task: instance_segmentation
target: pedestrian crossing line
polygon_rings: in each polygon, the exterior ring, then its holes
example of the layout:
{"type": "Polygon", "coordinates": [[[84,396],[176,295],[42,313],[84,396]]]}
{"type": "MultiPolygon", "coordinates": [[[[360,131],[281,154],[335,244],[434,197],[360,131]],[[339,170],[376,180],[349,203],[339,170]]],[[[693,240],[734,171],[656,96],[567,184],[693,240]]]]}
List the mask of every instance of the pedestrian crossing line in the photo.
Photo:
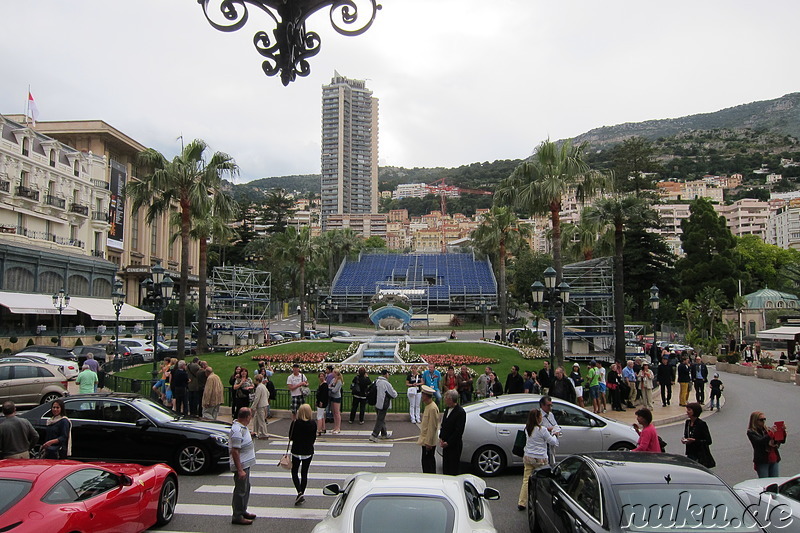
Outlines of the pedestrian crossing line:
{"type": "MultiPolygon", "coordinates": [[[[353,436],[368,437],[372,434],[372,430],[341,430],[340,433],[335,435],[331,433],[327,433],[317,438],[331,438],[335,439],[339,437],[346,436],[353,436]]],[[[390,438],[393,432],[391,431],[386,432],[390,438]]]]}
{"type": "MultiPolygon", "coordinates": [[[[271,507],[262,507],[248,506],[248,512],[255,514],[260,518],[300,519],[303,520],[322,520],[327,513],[327,509],[317,509],[297,507],[292,506],[287,508],[271,507]]],[[[188,504],[183,504],[179,503],[176,507],[176,514],[181,515],[210,516],[222,516],[231,517],[232,510],[230,505],[188,504]]],[[[229,487],[229,492],[232,492],[232,487],[229,487]]]]}
{"type": "MultiPolygon", "coordinates": [[[[338,456],[343,457],[347,456],[366,457],[373,457],[390,456],[392,451],[356,451],[334,450],[314,450],[314,457],[323,456],[338,456]]],[[[255,451],[257,455],[283,455],[286,451],[283,449],[277,449],[273,450],[265,449],[255,451]]]]}
{"type": "MultiPolygon", "coordinates": [[[[323,466],[327,467],[350,468],[386,468],[386,462],[374,461],[337,461],[313,460],[312,465],[316,467],[323,466]]],[[[257,459],[255,464],[260,465],[276,466],[277,462],[273,459],[257,459]]]]}
{"type": "MultiPolygon", "coordinates": [[[[290,496],[296,497],[298,491],[293,487],[273,487],[251,486],[250,495],[290,496]]],[[[203,485],[194,490],[194,493],[232,494],[232,485],[203,485]]],[[[303,496],[323,497],[322,489],[306,488],[303,496]]]]}
{"type": "MultiPolygon", "coordinates": [[[[276,479],[292,479],[291,472],[285,471],[266,472],[254,471],[251,468],[250,477],[253,478],[276,479]]],[[[322,473],[309,472],[307,476],[308,480],[344,480],[351,474],[322,473]]],[[[228,478],[233,477],[234,473],[232,472],[220,473],[218,477],[224,477],[228,478]]]]}
{"type": "MultiPolygon", "coordinates": [[[[345,447],[376,448],[392,448],[395,444],[392,442],[383,442],[375,443],[367,441],[350,441],[352,440],[321,441],[317,440],[314,444],[314,448],[321,447],[345,447]]],[[[281,446],[285,449],[286,445],[285,443],[277,442],[273,442],[272,445],[277,446],[281,446]]],[[[414,436],[415,440],[419,436],[414,436]]]]}

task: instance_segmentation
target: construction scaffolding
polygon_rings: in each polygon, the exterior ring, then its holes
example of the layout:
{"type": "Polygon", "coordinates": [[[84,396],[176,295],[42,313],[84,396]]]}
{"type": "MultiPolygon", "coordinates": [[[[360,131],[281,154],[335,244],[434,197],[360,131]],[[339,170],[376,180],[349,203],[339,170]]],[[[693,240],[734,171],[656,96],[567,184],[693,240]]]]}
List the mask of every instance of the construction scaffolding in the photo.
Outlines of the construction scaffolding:
{"type": "Polygon", "coordinates": [[[613,309],[613,257],[605,257],[563,266],[563,280],[570,285],[570,299],[564,310],[564,336],[567,343],[567,351],[571,353],[568,359],[577,360],[584,358],[608,358],[613,361],[614,320],[613,309]]]}
{"type": "Polygon", "coordinates": [[[236,266],[214,267],[212,277],[210,322],[215,346],[226,346],[263,343],[268,332],[271,300],[271,272],[236,266]]]}

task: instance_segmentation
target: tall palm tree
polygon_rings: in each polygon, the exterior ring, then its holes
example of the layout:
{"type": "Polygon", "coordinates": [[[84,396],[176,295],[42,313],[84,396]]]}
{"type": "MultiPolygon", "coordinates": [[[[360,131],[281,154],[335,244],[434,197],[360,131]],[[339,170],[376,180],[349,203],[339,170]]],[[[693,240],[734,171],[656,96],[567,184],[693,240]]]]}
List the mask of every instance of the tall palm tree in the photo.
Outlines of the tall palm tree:
{"type": "Polygon", "coordinates": [[[684,299],[677,307],[678,312],[686,319],[687,324],[687,335],[692,331],[693,327],[693,323],[697,318],[698,313],[697,307],[693,302],[688,299],[684,299]]]}
{"type": "Polygon", "coordinates": [[[563,224],[561,237],[563,252],[576,261],[588,261],[594,258],[595,255],[601,256],[613,254],[613,234],[605,233],[601,233],[601,228],[595,223],[582,216],[577,224],[563,224]]]}
{"type": "Polygon", "coordinates": [[[614,312],[615,334],[615,359],[625,365],[626,359],[625,348],[626,344],[624,323],[625,309],[624,274],[623,269],[624,233],[626,225],[633,221],[656,220],[656,214],[645,200],[637,196],[631,195],[613,195],[600,199],[584,211],[583,216],[590,224],[594,224],[600,229],[613,228],[614,240],[614,312]]]}
{"type": "Polygon", "coordinates": [[[185,352],[185,338],[186,334],[185,313],[188,283],[190,233],[192,226],[192,210],[210,203],[212,198],[221,191],[223,176],[234,177],[238,174],[238,167],[232,157],[222,152],[215,152],[207,162],[204,157],[208,147],[204,141],[196,139],[184,147],[181,152],[170,161],[157,151],[149,148],[139,154],[136,161],[148,172],[137,181],[131,181],[126,188],[126,194],[132,201],[132,210],[136,211],[147,205],[146,220],[150,224],[161,214],[169,211],[177,204],[180,220],[181,252],[179,290],[178,337],[178,353],[181,358],[185,352]]]}
{"type": "MultiPolygon", "coordinates": [[[[561,252],[561,225],[560,214],[563,200],[572,190],[580,201],[609,186],[611,182],[608,176],[600,172],[592,170],[584,158],[585,143],[574,147],[570,141],[563,142],[560,146],[548,139],[540,144],[531,158],[518,166],[511,175],[500,183],[495,195],[495,204],[500,205],[512,205],[532,215],[539,214],[549,214],[552,232],[551,241],[551,249],[553,257],[553,266],[556,271],[556,286],[562,282],[563,270],[561,252]]],[[[556,339],[563,338],[563,319],[559,314],[555,329],[556,339]]],[[[563,365],[563,343],[556,342],[556,359],[559,365],[563,365]]]]}
{"type": "Polygon", "coordinates": [[[483,215],[480,225],[472,232],[472,238],[476,248],[490,256],[494,256],[496,251],[498,271],[500,315],[502,338],[506,339],[507,307],[506,274],[506,265],[509,249],[519,245],[530,233],[528,225],[521,225],[513,210],[509,207],[493,206],[489,212],[483,215]]]}
{"type": "Polygon", "coordinates": [[[285,232],[273,235],[272,243],[275,247],[276,257],[297,267],[299,276],[298,283],[300,306],[300,330],[301,338],[305,336],[305,324],[306,304],[305,299],[306,285],[305,278],[307,265],[318,256],[318,246],[311,236],[310,228],[306,225],[299,230],[290,225],[285,232]]]}

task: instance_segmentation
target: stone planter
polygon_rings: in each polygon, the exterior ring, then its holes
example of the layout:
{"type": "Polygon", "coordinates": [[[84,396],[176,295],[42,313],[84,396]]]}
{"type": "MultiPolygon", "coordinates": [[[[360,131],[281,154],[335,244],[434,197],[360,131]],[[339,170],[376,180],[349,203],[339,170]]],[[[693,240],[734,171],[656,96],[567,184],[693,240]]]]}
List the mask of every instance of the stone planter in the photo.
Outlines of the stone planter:
{"type": "Polygon", "coordinates": [[[716,370],[719,372],[728,372],[729,370],[729,363],[725,362],[717,362],[715,366],[716,366],[716,370]]]}
{"type": "Polygon", "coordinates": [[[754,374],[754,367],[750,366],[740,365],[738,365],[737,372],[738,374],[748,376],[753,376],[754,374]]]}
{"type": "Polygon", "coordinates": [[[774,381],[779,382],[786,383],[790,383],[792,380],[792,376],[790,372],[781,372],[775,371],[772,377],[774,381]]]}
{"type": "Polygon", "coordinates": [[[773,375],[777,373],[774,369],[756,368],[756,376],[761,379],[773,379],[773,375]]]}
{"type": "Polygon", "coordinates": [[[717,362],[717,357],[712,355],[702,355],[701,358],[702,362],[708,365],[715,365],[717,362]]]}

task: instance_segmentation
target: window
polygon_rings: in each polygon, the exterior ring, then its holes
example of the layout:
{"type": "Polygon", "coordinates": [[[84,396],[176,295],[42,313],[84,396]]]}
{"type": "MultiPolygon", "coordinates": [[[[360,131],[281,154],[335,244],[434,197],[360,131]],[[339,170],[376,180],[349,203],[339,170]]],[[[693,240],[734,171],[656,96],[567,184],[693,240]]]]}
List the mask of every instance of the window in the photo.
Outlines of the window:
{"type": "Polygon", "coordinates": [[[554,474],[554,480],[562,489],[566,491],[572,481],[575,474],[583,464],[583,461],[577,458],[568,458],[561,462],[556,468],[554,474]]]}
{"type": "Polygon", "coordinates": [[[157,250],[158,238],[157,240],[158,234],[158,230],[156,220],[151,225],[151,249],[150,254],[154,256],[158,255],[157,250]]]}
{"type": "Polygon", "coordinates": [[[423,520],[416,528],[423,530],[427,533],[449,533],[453,531],[455,520],[455,510],[448,500],[437,497],[410,495],[382,495],[380,496],[368,496],[357,505],[353,519],[353,533],[373,533],[377,531],[384,533],[404,533],[409,530],[408,517],[417,517],[423,520]]]}
{"type": "Polygon", "coordinates": [[[9,380],[11,375],[11,370],[12,366],[10,365],[4,365],[0,366],[0,380],[9,380]]]}
{"type": "Polygon", "coordinates": [[[519,404],[505,407],[500,422],[504,424],[518,424],[523,425],[527,423],[528,417],[530,412],[533,408],[538,407],[538,404],[534,402],[527,402],[519,404]]]}
{"type": "Polygon", "coordinates": [[[30,140],[27,138],[23,138],[22,145],[22,155],[24,156],[28,156],[30,152],[30,140]]]}
{"type": "Polygon", "coordinates": [[[466,501],[466,504],[469,516],[472,521],[479,521],[483,519],[485,514],[483,500],[480,494],[473,484],[465,481],[464,485],[466,501]]]}
{"type": "Polygon", "coordinates": [[[106,421],[128,423],[135,424],[137,420],[144,417],[140,413],[129,405],[117,402],[107,402],[103,402],[102,413],[102,420],[106,421]]]}
{"type": "Polygon", "coordinates": [[[14,367],[14,379],[23,379],[38,378],[38,371],[37,367],[24,365],[18,365],[14,367]]]}
{"type": "Polygon", "coordinates": [[[54,374],[49,370],[45,368],[41,367],[37,367],[38,375],[40,377],[54,377],[54,374]]]}
{"type": "Polygon", "coordinates": [[[74,163],[73,168],[73,173],[75,177],[79,177],[80,171],[80,164],[78,160],[77,159],[74,163]]]}
{"type": "Polygon", "coordinates": [[[55,167],[56,165],[56,151],[52,148],[49,153],[49,163],[51,167],[55,167]]]}
{"type": "Polygon", "coordinates": [[[46,503],[56,504],[83,501],[104,493],[119,486],[119,478],[110,472],[97,469],[83,469],[68,476],[56,485],[46,494],[42,501],[46,503]]]}
{"type": "Polygon", "coordinates": [[[569,405],[559,404],[554,403],[552,410],[558,424],[562,426],[594,427],[596,424],[592,418],[587,414],[569,405]]]}
{"type": "Polygon", "coordinates": [[[65,406],[66,416],[71,419],[78,420],[100,420],[99,407],[98,402],[94,400],[84,400],[80,401],[68,401],[65,406]]]}
{"type": "Polygon", "coordinates": [[[4,513],[28,494],[32,486],[32,483],[27,481],[11,479],[0,479],[0,514],[4,513]]]}
{"type": "Polygon", "coordinates": [[[598,522],[602,523],[602,503],[600,487],[597,478],[592,470],[585,465],[577,474],[576,478],[568,493],[585,512],[595,518],[598,522]]]}
{"type": "Polygon", "coordinates": [[[131,241],[132,251],[139,251],[139,217],[135,215],[131,217],[131,241]]]}
{"type": "Polygon", "coordinates": [[[756,322],[754,321],[750,321],[748,325],[749,329],[749,334],[752,335],[756,335],[756,322]]]}

